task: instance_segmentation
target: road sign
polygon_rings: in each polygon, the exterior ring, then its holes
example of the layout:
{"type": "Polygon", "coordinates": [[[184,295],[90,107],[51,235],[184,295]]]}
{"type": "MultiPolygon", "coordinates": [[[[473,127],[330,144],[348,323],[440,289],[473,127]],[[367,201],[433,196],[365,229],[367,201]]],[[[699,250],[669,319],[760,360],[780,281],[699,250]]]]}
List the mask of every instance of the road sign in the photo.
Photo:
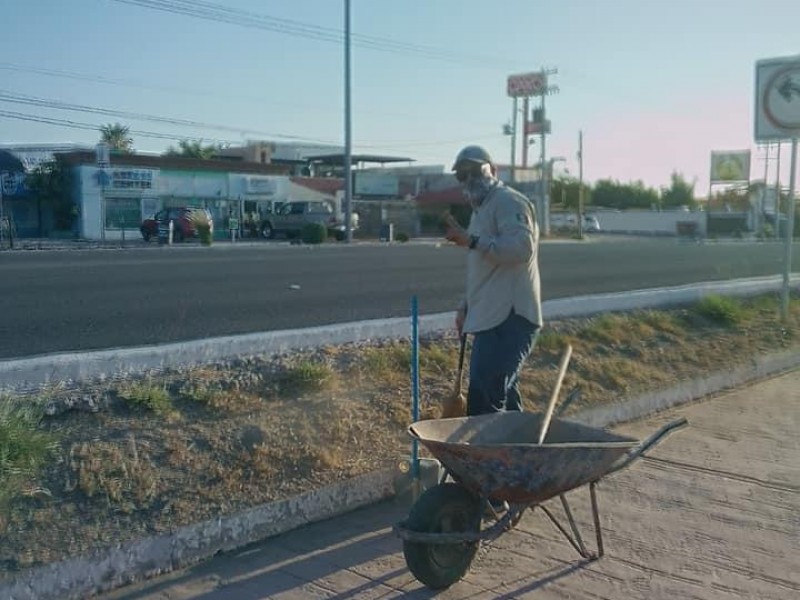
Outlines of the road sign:
{"type": "Polygon", "coordinates": [[[800,56],[763,60],[756,62],[755,135],[756,141],[785,140],[800,137],[800,56]]]}
{"type": "Polygon", "coordinates": [[[711,151],[711,162],[710,183],[728,182],[749,181],[750,173],[751,154],[749,150],[742,151],[722,152],[711,151]]]}
{"type": "Polygon", "coordinates": [[[510,97],[528,97],[541,95],[545,93],[547,89],[547,74],[543,72],[528,73],[508,76],[507,83],[507,95],[510,97]]]}

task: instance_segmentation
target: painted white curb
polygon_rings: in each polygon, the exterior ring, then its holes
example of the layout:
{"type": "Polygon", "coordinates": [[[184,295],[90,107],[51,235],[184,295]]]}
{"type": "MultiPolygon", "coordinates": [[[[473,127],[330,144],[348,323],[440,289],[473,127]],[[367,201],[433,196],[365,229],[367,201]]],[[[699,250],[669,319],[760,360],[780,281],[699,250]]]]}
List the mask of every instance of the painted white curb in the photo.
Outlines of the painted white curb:
{"type": "MultiPolygon", "coordinates": [[[[396,339],[409,337],[410,318],[392,318],[299,329],[221,337],[151,346],[86,352],[64,353],[0,361],[0,390],[17,391],[32,390],[54,382],[71,382],[124,375],[149,370],[208,363],[236,357],[279,353],[306,348],[377,339],[396,339]]],[[[689,303],[711,294],[745,296],[780,290],[783,280],[778,276],[764,277],[603,294],[597,294],[552,300],[542,303],[545,321],[612,311],[624,311],[689,303]]],[[[420,336],[453,328],[454,312],[420,316],[419,324],[420,336]]],[[[800,286],[800,275],[791,278],[792,287],[800,286]]]]}

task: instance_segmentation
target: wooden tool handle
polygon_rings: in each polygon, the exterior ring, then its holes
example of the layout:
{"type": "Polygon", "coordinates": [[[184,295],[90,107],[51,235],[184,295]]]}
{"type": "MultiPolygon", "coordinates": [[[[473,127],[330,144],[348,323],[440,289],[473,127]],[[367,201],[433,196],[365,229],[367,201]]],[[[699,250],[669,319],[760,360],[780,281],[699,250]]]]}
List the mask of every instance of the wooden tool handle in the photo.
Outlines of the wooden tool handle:
{"type": "Polygon", "coordinates": [[[460,394],[462,389],[463,372],[463,368],[465,356],[466,342],[467,334],[462,334],[460,338],[460,346],[458,367],[456,383],[455,388],[455,395],[460,394]]]}
{"type": "Polygon", "coordinates": [[[544,442],[559,394],[560,390],[572,353],[572,347],[568,344],[562,357],[559,369],[559,374],[540,428],[538,443],[540,445],[544,442]]]}

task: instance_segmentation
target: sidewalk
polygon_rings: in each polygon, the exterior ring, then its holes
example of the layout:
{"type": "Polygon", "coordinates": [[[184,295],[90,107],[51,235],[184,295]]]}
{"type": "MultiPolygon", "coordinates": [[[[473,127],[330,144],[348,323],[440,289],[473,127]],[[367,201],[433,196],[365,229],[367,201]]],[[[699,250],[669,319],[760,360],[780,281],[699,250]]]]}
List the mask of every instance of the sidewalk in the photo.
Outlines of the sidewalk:
{"type": "MultiPolygon", "coordinates": [[[[385,503],[275,537],[236,553],[220,556],[201,565],[102,596],[105,600],[236,600],[331,598],[430,598],[486,600],[500,598],[627,600],[743,598],[784,600],[800,596],[800,437],[800,370],[618,429],[642,438],[676,416],[687,416],[690,426],[664,441],[643,460],[601,482],[598,493],[606,550],[605,557],[597,562],[584,562],[539,512],[527,513],[517,529],[500,537],[479,559],[465,579],[439,594],[422,587],[406,569],[400,541],[391,533],[391,525],[405,516],[409,506],[385,503]]],[[[571,492],[570,500],[588,544],[594,546],[587,489],[571,492]]],[[[561,506],[550,504],[558,514],[561,506]]]]}

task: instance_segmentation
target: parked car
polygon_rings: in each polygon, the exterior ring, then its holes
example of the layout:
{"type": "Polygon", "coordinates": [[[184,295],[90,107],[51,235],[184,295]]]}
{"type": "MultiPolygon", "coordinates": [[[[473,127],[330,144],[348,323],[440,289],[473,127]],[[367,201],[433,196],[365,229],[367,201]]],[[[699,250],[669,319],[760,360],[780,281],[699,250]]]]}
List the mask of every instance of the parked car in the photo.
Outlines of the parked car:
{"type": "MultiPolygon", "coordinates": [[[[337,214],[332,204],[326,201],[289,201],[278,206],[273,214],[267,215],[262,222],[261,233],[264,238],[271,239],[280,233],[290,236],[297,236],[307,224],[314,223],[320,224],[325,226],[329,234],[339,240],[345,239],[346,231],[344,215],[337,214]]],[[[353,230],[358,229],[359,217],[357,213],[352,213],[351,225],[353,230]]]]}
{"type": "Polygon", "coordinates": [[[192,207],[179,207],[160,210],[152,217],[144,220],[140,228],[142,236],[146,242],[158,237],[159,227],[167,228],[170,220],[174,221],[173,242],[180,242],[186,239],[198,237],[197,225],[204,223],[208,224],[213,235],[213,219],[211,214],[207,209],[192,207]]]}
{"type": "MultiPolygon", "coordinates": [[[[596,216],[590,215],[584,215],[582,227],[584,232],[597,232],[601,231],[600,223],[596,216]]],[[[577,229],[576,220],[575,215],[569,215],[566,219],[566,228],[577,229]]]]}

